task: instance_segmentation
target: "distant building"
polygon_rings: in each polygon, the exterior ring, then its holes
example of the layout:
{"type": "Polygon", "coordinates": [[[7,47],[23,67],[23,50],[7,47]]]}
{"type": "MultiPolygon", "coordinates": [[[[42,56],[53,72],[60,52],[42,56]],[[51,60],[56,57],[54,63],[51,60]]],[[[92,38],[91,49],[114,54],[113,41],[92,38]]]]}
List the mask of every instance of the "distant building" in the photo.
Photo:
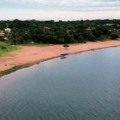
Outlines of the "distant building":
{"type": "Polygon", "coordinates": [[[11,32],[11,28],[5,28],[5,32],[11,33],[9,32],[11,32]]]}
{"type": "Polygon", "coordinates": [[[113,26],[115,24],[108,23],[104,25],[108,26],[113,26]]]}
{"type": "Polygon", "coordinates": [[[5,37],[5,33],[2,31],[0,31],[0,37],[5,37]]]}
{"type": "Polygon", "coordinates": [[[84,30],[88,31],[91,31],[92,29],[89,27],[84,30]]]}
{"type": "Polygon", "coordinates": [[[49,30],[50,28],[51,27],[45,26],[44,25],[44,30],[49,30]]]}

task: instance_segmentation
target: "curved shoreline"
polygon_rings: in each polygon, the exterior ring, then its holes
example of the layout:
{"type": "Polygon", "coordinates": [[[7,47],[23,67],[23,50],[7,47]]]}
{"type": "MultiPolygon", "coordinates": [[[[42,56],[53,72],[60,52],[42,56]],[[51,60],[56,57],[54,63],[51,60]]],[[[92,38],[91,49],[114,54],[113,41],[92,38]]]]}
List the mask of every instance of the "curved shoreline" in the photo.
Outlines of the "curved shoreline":
{"type": "Polygon", "coordinates": [[[0,67],[0,77],[1,77],[12,72],[16,71],[16,70],[31,66],[32,65],[41,63],[41,62],[56,58],[60,57],[60,54],[64,53],[68,52],[66,53],[72,54],[76,54],[84,52],[96,50],[101,49],[107,48],[116,47],[120,46],[120,41],[118,40],[115,41],[111,40],[113,41],[97,42],[90,42],[85,44],[75,45],[70,46],[70,48],[66,49],[59,45],[51,46],[42,48],[40,47],[28,47],[24,46],[20,51],[13,52],[12,54],[16,56],[10,57],[1,57],[2,64],[1,62],[0,67]],[[2,68],[3,67],[5,68],[2,68]]]}

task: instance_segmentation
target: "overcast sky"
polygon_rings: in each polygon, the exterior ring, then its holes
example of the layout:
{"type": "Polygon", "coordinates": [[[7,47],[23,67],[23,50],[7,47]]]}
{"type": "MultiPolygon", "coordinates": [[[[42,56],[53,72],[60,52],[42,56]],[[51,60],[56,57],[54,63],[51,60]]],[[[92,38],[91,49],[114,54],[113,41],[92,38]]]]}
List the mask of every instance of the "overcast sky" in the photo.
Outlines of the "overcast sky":
{"type": "Polygon", "coordinates": [[[15,19],[22,19],[20,20],[28,19],[47,20],[71,20],[90,19],[120,19],[120,0],[0,0],[0,18],[1,20],[5,20],[10,19],[8,20],[15,19]]]}

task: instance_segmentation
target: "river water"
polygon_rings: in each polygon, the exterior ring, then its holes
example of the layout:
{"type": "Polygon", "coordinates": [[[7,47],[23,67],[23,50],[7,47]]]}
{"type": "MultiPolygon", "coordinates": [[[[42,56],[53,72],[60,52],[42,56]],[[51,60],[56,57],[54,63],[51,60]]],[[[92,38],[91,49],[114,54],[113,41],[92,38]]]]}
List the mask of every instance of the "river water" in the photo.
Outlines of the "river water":
{"type": "Polygon", "coordinates": [[[120,120],[120,47],[114,47],[116,48],[111,48],[93,51],[83,53],[69,56],[65,59],[61,59],[59,58],[47,61],[37,65],[28,68],[22,69],[10,74],[0,78],[0,120],[120,120]]]}

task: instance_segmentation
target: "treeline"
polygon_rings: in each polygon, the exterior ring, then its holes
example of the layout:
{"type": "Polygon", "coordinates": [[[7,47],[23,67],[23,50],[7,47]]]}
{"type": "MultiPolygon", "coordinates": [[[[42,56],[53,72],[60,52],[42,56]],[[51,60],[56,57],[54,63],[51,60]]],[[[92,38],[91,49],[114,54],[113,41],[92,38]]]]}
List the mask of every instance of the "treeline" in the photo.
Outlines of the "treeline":
{"type": "MultiPolygon", "coordinates": [[[[60,21],[56,22],[52,20],[50,21],[46,21],[28,20],[25,21],[17,20],[18,19],[11,21],[0,21],[0,30],[3,31],[4,31],[5,28],[10,28],[11,30],[11,32],[9,34],[5,32],[7,38],[6,40],[10,41],[11,44],[18,44],[37,43],[49,43],[56,44],[75,43],[84,43],[87,41],[93,41],[109,39],[118,39],[116,38],[120,37],[120,20],[94,20],[68,21],[60,21]]],[[[4,41],[4,37],[0,39],[4,41]]]]}

